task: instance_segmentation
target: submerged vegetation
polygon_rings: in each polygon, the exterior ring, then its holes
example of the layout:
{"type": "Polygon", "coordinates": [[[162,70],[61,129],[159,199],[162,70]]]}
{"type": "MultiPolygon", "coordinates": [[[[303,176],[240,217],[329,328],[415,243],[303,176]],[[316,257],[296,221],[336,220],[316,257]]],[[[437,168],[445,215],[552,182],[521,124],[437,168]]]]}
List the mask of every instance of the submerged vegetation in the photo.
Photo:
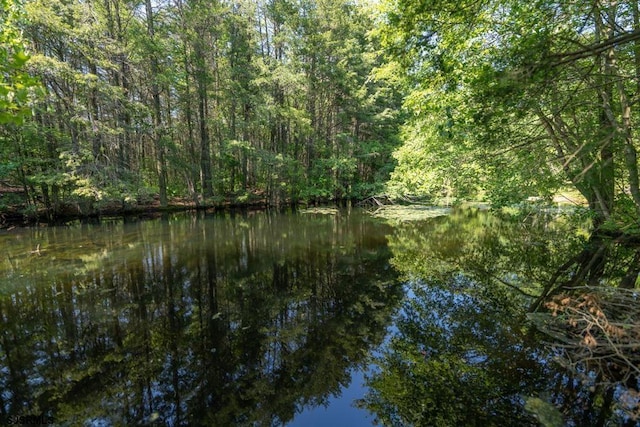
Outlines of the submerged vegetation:
{"type": "Polygon", "coordinates": [[[286,424],[304,408],[323,405],[347,383],[354,367],[364,364],[367,352],[381,343],[392,314],[402,296],[402,288],[388,264],[389,253],[384,244],[384,229],[365,216],[288,215],[263,212],[238,215],[212,215],[201,212],[173,214],[153,221],[113,220],[93,225],[77,224],[66,227],[26,228],[0,235],[0,246],[7,249],[0,261],[0,399],[0,423],[19,415],[46,414],[58,425],[135,425],[139,424],[217,426],[286,424]],[[36,241],[41,244],[41,255],[29,253],[36,241]]]}
{"type": "Polygon", "coordinates": [[[446,208],[418,205],[387,205],[376,208],[372,213],[373,217],[382,218],[394,223],[406,221],[418,221],[445,215],[451,213],[451,208],[446,208]]]}
{"type": "Polygon", "coordinates": [[[631,426],[638,409],[635,364],[638,310],[624,307],[637,297],[637,290],[615,291],[632,277],[638,252],[621,244],[586,252],[590,238],[585,219],[568,212],[545,211],[504,214],[478,209],[452,209],[449,214],[408,221],[378,220],[362,209],[320,209],[279,213],[273,211],[171,214],[147,222],[125,217],[92,224],[78,222],[65,227],[32,227],[0,233],[0,244],[8,250],[0,262],[0,322],[7,340],[0,340],[0,384],[6,413],[47,413],[61,423],[79,423],[87,419],[129,424],[152,419],[169,424],[268,424],[288,422],[304,409],[327,403],[351,382],[353,373],[373,363],[358,403],[387,425],[510,425],[515,420],[524,425],[536,425],[536,419],[590,425],[606,420],[631,426]],[[589,332],[595,341],[584,342],[585,323],[572,321],[571,309],[581,307],[580,292],[593,294],[597,289],[578,285],[583,282],[600,284],[598,306],[606,318],[586,304],[578,314],[594,323],[589,332]],[[545,295],[545,302],[561,304],[565,312],[536,302],[545,295]]]}

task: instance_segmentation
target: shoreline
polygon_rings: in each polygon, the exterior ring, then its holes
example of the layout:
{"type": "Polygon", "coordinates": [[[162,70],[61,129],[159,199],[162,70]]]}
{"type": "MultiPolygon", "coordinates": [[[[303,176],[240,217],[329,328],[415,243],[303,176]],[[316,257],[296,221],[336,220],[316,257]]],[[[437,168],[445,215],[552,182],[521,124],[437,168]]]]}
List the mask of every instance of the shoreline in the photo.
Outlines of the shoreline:
{"type": "Polygon", "coordinates": [[[318,206],[333,203],[339,205],[346,204],[353,200],[323,200],[291,202],[287,200],[277,203],[271,203],[266,200],[257,200],[245,202],[226,200],[222,202],[202,203],[196,204],[192,199],[176,198],[170,200],[166,206],[161,206],[156,196],[153,200],[145,203],[127,204],[116,201],[108,202],[99,207],[83,207],[78,204],[66,204],[60,207],[55,214],[42,207],[36,212],[32,214],[25,213],[26,205],[10,205],[0,211],[0,230],[9,230],[20,227],[42,227],[62,225],[72,221],[83,220],[93,220],[105,217],[155,217],[167,213],[195,211],[205,211],[214,212],[277,209],[289,207],[299,207],[318,206]]]}

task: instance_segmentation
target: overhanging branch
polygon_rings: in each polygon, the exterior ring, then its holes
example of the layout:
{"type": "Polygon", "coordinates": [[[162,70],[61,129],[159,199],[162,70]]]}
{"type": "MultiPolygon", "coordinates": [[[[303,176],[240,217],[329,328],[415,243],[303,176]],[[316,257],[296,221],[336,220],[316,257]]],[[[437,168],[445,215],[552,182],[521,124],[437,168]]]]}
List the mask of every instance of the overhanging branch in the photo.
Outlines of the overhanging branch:
{"type": "Polygon", "coordinates": [[[613,37],[602,42],[587,46],[579,50],[573,52],[552,54],[548,57],[550,61],[548,65],[552,67],[556,67],[585,58],[598,55],[604,52],[614,46],[620,45],[635,41],[640,39],[640,29],[639,29],[613,37]]]}

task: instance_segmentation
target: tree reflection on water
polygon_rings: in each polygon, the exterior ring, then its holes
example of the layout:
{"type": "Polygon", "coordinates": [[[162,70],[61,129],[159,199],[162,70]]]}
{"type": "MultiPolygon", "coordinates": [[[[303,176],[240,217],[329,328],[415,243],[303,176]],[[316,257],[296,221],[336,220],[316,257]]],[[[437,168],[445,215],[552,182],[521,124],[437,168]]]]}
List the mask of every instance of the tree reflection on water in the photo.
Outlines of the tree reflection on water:
{"type": "Polygon", "coordinates": [[[550,295],[575,286],[579,280],[613,287],[630,274],[638,251],[614,245],[607,248],[592,247],[593,239],[573,222],[577,217],[535,215],[505,221],[490,213],[466,210],[454,212],[451,216],[397,227],[388,240],[393,254],[392,263],[407,281],[408,296],[396,321],[397,329],[376,361],[377,368],[368,378],[369,391],[360,404],[376,414],[379,421],[387,425],[443,426],[460,425],[636,425],[638,375],[626,376],[624,383],[602,373],[602,364],[582,363],[567,364],[573,355],[552,336],[543,333],[532,324],[530,310],[536,309],[535,316],[552,316],[544,304],[550,295]],[[587,262],[597,258],[598,264],[587,262]]]}
{"type": "MultiPolygon", "coordinates": [[[[276,425],[289,423],[302,411],[328,402],[350,384],[353,371],[368,372],[366,395],[358,402],[386,425],[446,426],[455,425],[634,425],[638,409],[637,353],[624,339],[633,338],[635,305],[628,310],[608,311],[621,301],[597,290],[624,287],[628,297],[636,300],[637,247],[609,241],[604,248],[578,223],[579,215],[522,215],[512,219],[477,210],[456,210],[448,216],[390,226],[356,211],[306,214],[177,215],[151,221],[103,221],[100,225],[76,224],[65,228],[29,229],[0,234],[0,246],[8,249],[0,264],[0,417],[46,414],[61,424],[129,425],[134,424],[185,425],[276,425]],[[585,325],[568,316],[589,296],[617,330],[619,357],[600,358],[601,347],[585,346],[585,325]]],[[[599,344],[607,338],[594,327],[589,332],[599,344]]]]}
{"type": "Polygon", "coordinates": [[[321,216],[279,215],[265,214],[203,218],[184,216],[126,224],[118,221],[97,226],[77,225],[67,229],[27,230],[13,239],[10,253],[2,265],[3,285],[0,300],[1,339],[0,344],[0,406],[3,417],[45,413],[61,423],[122,425],[156,423],[171,425],[268,425],[286,422],[305,406],[321,404],[350,382],[350,369],[362,365],[369,350],[381,343],[392,313],[400,301],[402,289],[388,263],[384,226],[358,215],[321,216]],[[32,256],[27,248],[41,244],[41,256],[32,256]]]}

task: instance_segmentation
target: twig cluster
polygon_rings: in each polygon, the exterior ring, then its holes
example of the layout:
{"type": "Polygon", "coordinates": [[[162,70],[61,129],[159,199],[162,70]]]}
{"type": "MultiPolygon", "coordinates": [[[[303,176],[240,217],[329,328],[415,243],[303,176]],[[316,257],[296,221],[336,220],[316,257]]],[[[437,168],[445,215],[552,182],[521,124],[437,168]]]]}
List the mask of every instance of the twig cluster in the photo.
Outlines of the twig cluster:
{"type": "MultiPolygon", "coordinates": [[[[596,382],[605,385],[622,385],[623,392],[620,397],[621,409],[632,419],[640,419],[640,291],[632,289],[584,286],[586,287],[565,289],[565,293],[557,295],[544,305],[549,311],[545,313],[532,313],[531,318],[540,330],[553,338],[553,346],[560,351],[559,362],[579,375],[584,375],[585,371],[598,373],[596,382]]],[[[585,382],[594,382],[594,377],[585,377],[585,382]]]]}
{"type": "Polygon", "coordinates": [[[637,290],[597,287],[584,287],[579,294],[560,294],[545,304],[551,315],[541,329],[558,340],[557,347],[562,349],[569,365],[574,367],[578,364],[587,364],[591,367],[597,367],[602,374],[603,381],[619,382],[626,383],[631,379],[640,377],[640,294],[637,290]]]}

